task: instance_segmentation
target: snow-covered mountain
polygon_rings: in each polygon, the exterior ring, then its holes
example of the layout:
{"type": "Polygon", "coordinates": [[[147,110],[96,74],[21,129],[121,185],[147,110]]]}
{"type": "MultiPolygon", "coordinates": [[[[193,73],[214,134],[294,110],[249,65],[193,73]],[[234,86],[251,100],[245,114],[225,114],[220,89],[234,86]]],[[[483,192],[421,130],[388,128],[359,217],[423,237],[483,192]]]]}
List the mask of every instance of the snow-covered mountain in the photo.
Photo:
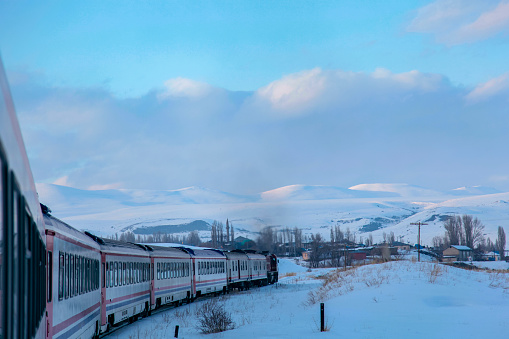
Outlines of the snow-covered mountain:
{"type": "Polygon", "coordinates": [[[254,238],[259,230],[265,226],[302,228],[308,234],[319,232],[328,238],[331,226],[339,225],[344,231],[348,228],[359,238],[372,234],[375,240],[382,238],[384,233],[394,232],[400,240],[416,243],[417,228],[409,223],[419,221],[428,223],[421,230],[422,242],[430,244],[433,237],[444,233],[443,222],[448,215],[470,214],[479,218],[486,226],[486,235],[495,238],[498,226],[507,226],[509,232],[509,193],[502,193],[487,187],[464,188],[443,192],[406,184],[364,184],[346,188],[326,186],[292,185],[250,196],[245,196],[196,187],[167,191],[157,191],[128,189],[93,191],[48,184],[37,184],[41,202],[50,206],[54,215],[76,227],[102,236],[127,231],[145,234],[159,231],[169,233],[184,233],[196,228],[204,239],[209,235],[208,228],[213,220],[225,222],[227,218],[233,223],[237,234],[254,238]]]}

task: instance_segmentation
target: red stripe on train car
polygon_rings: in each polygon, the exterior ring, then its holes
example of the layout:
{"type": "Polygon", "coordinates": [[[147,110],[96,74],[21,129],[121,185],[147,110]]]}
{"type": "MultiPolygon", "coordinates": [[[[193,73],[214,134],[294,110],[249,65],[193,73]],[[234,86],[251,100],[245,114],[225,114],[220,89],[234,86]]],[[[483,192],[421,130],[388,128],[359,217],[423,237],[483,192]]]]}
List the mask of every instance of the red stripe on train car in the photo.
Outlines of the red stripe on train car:
{"type": "Polygon", "coordinates": [[[53,327],[53,335],[55,335],[69,326],[77,322],[91,313],[95,310],[100,307],[100,302],[99,302],[94,305],[81,312],[70,318],[64,321],[53,327]]]}
{"type": "Polygon", "coordinates": [[[55,232],[55,234],[54,236],[60,239],[68,242],[73,244],[84,248],[95,252],[99,252],[99,249],[94,248],[83,243],[68,237],[59,233],[55,232]]]}
{"type": "Polygon", "coordinates": [[[110,304],[122,301],[127,300],[134,297],[150,293],[150,290],[147,290],[143,291],[128,295],[112,299],[106,300],[105,304],[110,304]]]}

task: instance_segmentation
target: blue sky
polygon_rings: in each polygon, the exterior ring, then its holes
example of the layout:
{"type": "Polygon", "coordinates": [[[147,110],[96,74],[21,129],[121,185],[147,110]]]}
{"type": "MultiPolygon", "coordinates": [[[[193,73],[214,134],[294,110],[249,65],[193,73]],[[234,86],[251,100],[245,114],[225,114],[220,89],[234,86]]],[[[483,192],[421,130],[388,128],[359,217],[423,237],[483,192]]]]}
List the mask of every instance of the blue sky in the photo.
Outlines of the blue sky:
{"type": "Polygon", "coordinates": [[[194,185],[240,192],[262,191],[289,184],[325,184],[345,186],[378,181],[405,182],[437,188],[482,184],[509,190],[509,163],[500,159],[507,153],[501,145],[507,142],[507,95],[509,91],[509,0],[462,0],[410,1],[195,1],[95,1],[0,2],[0,50],[8,75],[37,181],[56,182],[81,187],[179,188],[194,185]],[[140,179],[140,170],[127,153],[136,151],[151,164],[153,180],[140,179]],[[440,165],[452,157],[469,157],[449,166],[440,165]],[[382,169],[377,174],[368,169],[375,160],[382,169]],[[202,168],[205,161],[217,163],[211,172],[202,168]],[[103,156],[91,152],[83,144],[99,149],[103,156]],[[42,156],[42,149],[53,150],[54,156],[42,156]],[[407,141],[415,136],[429,141],[407,141]]]}
{"type": "MultiPolygon", "coordinates": [[[[444,74],[454,83],[466,86],[474,86],[509,70],[506,61],[509,51],[508,37],[502,33],[475,43],[455,44],[451,46],[437,42],[437,34],[412,31],[411,25],[426,1],[405,1],[174,1],[125,1],[120,7],[116,1],[52,2],[1,2],[0,13],[1,50],[8,69],[23,69],[42,72],[51,84],[81,86],[105,86],[119,96],[140,95],[174,77],[190,78],[231,90],[254,90],[284,75],[316,67],[371,72],[380,67],[399,73],[414,70],[444,74]]],[[[496,8],[498,1],[483,1],[478,13],[496,8]]]]}

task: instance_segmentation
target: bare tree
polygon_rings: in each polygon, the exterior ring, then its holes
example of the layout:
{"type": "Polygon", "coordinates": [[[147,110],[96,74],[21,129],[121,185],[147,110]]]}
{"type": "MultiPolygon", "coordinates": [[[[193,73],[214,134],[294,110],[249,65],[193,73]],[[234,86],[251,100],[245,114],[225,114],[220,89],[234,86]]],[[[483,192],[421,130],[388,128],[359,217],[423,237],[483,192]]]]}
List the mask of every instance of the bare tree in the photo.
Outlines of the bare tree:
{"type": "Polygon", "coordinates": [[[273,229],[270,227],[265,227],[260,231],[260,235],[257,239],[257,243],[260,250],[268,251],[274,253],[275,248],[276,236],[274,233],[273,229]]]}
{"type": "Polygon", "coordinates": [[[477,247],[483,241],[484,237],[483,233],[485,226],[480,222],[478,218],[474,218],[470,215],[463,215],[462,217],[463,227],[465,240],[464,244],[472,249],[477,247]]]}
{"type": "Polygon", "coordinates": [[[201,244],[201,240],[197,231],[196,230],[191,232],[190,232],[186,238],[185,241],[186,244],[194,246],[198,246],[201,244]]]}
{"type": "Polygon", "coordinates": [[[310,263],[311,267],[319,267],[319,264],[325,252],[324,246],[324,242],[320,233],[315,234],[317,235],[311,235],[311,244],[310,263]]]}
{"type": "Polygon", "coordinates": [[[463,237],[462,222],[461,217],[457,216],[452,216],[448,218],[444,224],[444,227],[446,231],[446,235],[448,239],[448,244],[453,245],[460,245],[462,242],[463,237]]]}
{"type": "Polygon", "coordinates": [[[442,251],[447,247],[445,244],[444,237],[438,236],[434,236],[432,240],[433,246],[436,250],[442,251]]]}
{"type": "Polygon", "coordinates": [[[229,243],[230,241],[230,228],[228,219],[227,218],[226,225],[226,242],[229,243]]]}
{"type": "Polygon", "coordinates": [[[388,245],[391,246],[394,244],[395,240],[395,235],[393,231],[391,231],[389,235],[387,241],[388,239],[388,245]]]}
{"type": "Polygon", "coordinates": [[[504,260],[505,256],[505,252],[504,254],[506,242],[506,237],[505,232],[503,227],[499,226],[498,229],[498,236],[496,242],[496,247],[499,253],[501,260],[504,260]]]}

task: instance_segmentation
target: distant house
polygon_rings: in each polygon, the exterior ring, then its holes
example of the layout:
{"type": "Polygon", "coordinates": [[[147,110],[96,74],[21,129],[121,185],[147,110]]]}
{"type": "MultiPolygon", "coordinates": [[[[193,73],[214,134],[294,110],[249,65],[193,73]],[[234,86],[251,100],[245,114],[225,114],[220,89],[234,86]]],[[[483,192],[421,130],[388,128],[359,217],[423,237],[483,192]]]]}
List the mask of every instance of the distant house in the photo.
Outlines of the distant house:
{"type": "Polygon", "coordinates": [[[311,252],[309,251],[303,251],[302,253],[302,257],[304,261],[309,261],[310,259],[311,252]]]}
{"type": "Polygon", "coordinates": [[[412,245],[401,242],[397,241],[394,242],[393,242],[392,246],[397,248],[398,251],[409,251],[412,245]]]}
{"type": "Polygon", "coordinates": [[[473,250],[470,248],[466,246],[458,245],[451,245],[449,248],[443,251],[443,261],[449,262],[458,261],[466,261],[470,260],[473,256],[473,250]]]}

